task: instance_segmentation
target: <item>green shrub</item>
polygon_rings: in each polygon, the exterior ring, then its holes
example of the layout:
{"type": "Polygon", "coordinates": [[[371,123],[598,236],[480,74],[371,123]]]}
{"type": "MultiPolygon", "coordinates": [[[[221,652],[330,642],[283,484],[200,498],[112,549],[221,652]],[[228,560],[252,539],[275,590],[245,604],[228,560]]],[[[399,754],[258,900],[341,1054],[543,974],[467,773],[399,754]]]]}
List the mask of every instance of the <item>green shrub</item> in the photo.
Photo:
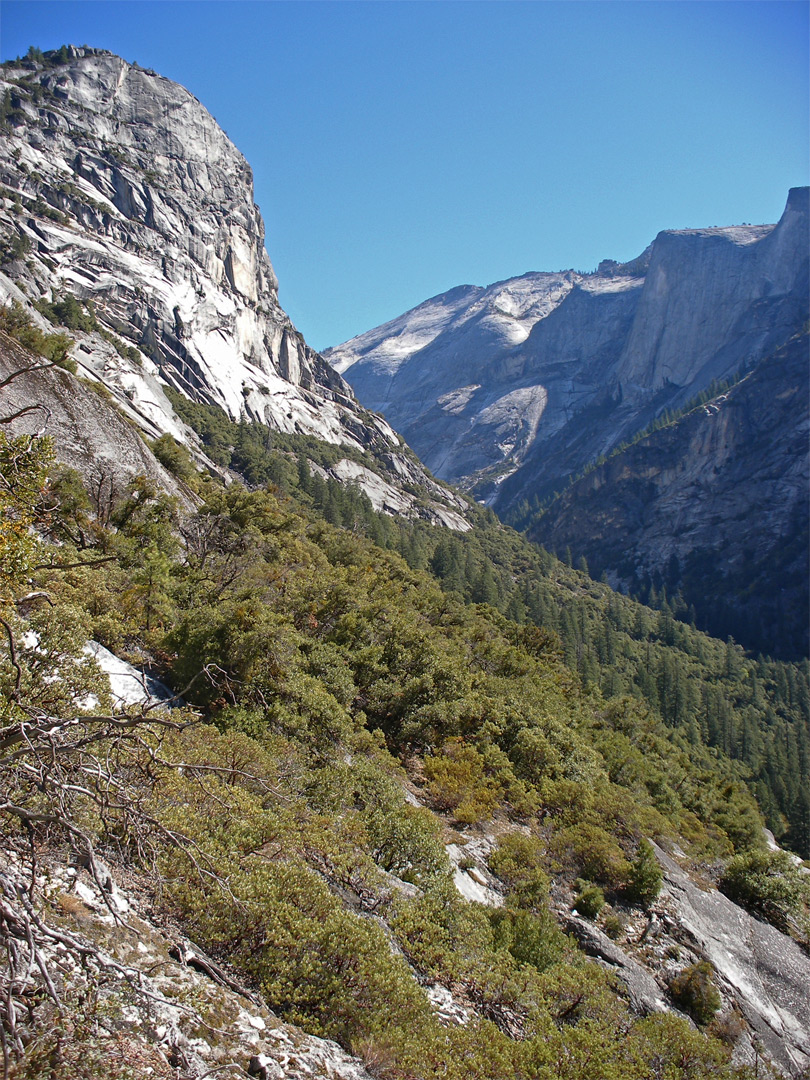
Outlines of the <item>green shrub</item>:
{"type": "Polygon", "coordinates": [[[613,940],[619,940],[625,932],[625,924],[623,919],[616,912],[610,912],[605,916],[603,925],[605,934],[613,940]]]}
{"type": "Polygon", "coordinates": [[[629,873],[629,866],[624,853],[614,837],[600,826],[584,823],[563,829],[553,840],[554,851],[583,878],[600,883],[610,888],[617,888],[626,881],[629,873]]]}
{"type": "Polygon", "coordinates": [[[31,245],[29,238],[25,233],[17,232],[0,247],[0,260],[4,264],[24,257],[30,250],[31,245]]]}
{"type": "Polygon", "coordinates": [[[499,801],[499,790],[492,778],[486,776],[484,760],[475,747],[464,743],[460,738],[453,738],[446,742],[441,753],[427,757],[424,762],[424,767],[429,795],[437,808],[452,811],[456,820],[462,823],[473,824],[491,817],[499,801]]]}
{"type": "Polygon", "coordinates": [[[545,909],[549,891],[549,879],[543,868],[543,845],[537,837],[515,832],[502,837],[488,856],[488,868],[507,886],[509,903],[533,911],[545,909]]]}
{"type": "Polygon", "coordinates": [[[76,362],[67,356],[74,343],[65,333],[45,334],[34,325],[29,315],[18,301],[14,300],[10,307],[0,308],[0,328],[18,341],[26,348],[54,364],[75,374],[77,367],[76,362]]]}
{"type": "Polygon", "coordinates": [[[512,911],[505,909],[497,909],[489,915],[493,926],[495,948],[505,948],[517,962],[530,965],[543,973],[564,956],[566,948],[566,940],[548,909],[539,914],[523,911],[512,911]]]}
{"type": "Polygon", "coordinates": [[[72,330],[90,331],[94,327],[95,321],[93,315],[87,312],[79,300],[73,295],[69,293],[63,297],[50,303],[44,300],[37,301],[34,306],[51,322],[55,325],[62,325],[72,330]]]}
{"type": "Polygon", "coordinates": [[[647,909],[660,892],[662,881],[662,873],[651,844],[646,840],[642,840],[635,859],[631,862],[628,880],[623,891],[629,902],[647,909]]]}
{"type": "Polygon", "coordinates": [[[690,1015],[697,1024],[704,1026],[711,1022],[721,1005],[721,997],[712,979],[713,968],[708,961],[701,961],[696,964],[686,968],[673,978],[669,985],[670,992],[675,1003],[690,1015]]]}
{"type": "Polygon", "coordinates": [[[582,915],[590,919],[596,919],[605,904],[605,897],[602,889],[591,883],[584,883],[576,898],[575,905],[577,911],[582,915]]]}
{"type": "Polygon", "coordinates": [[[800,915],[804,906],[810,903],[810,885],[789,854],[783,851],[754,850],[735,856],[729,863],[719,884],[721,891],[735,902],[766,919],[781,929],[787,929],[790,917],[800,915]]]}
{"type": "Polygon", "coordinates": [[[166,433],[150,444],[151,450],[160,463],[177,478],[189,483],[195,479],[197,472],[190,454],[186,447],[178,443],[170,434],[166,433]]]}

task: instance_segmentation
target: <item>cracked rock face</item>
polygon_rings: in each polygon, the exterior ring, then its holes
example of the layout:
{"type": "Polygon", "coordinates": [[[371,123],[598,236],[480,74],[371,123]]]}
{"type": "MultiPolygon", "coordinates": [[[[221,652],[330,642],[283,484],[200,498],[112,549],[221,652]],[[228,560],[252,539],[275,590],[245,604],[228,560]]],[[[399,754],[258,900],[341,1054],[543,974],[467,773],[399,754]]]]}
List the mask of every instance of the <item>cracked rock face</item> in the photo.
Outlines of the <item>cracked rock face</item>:
{"type": "MultiPolygon", "coordinates": [[[[19,201],[6,204],[6,229],[27,239],[34,263],[46,263],[45,285],[94,302],[99,320],[152,360],[165,380],[197,399],[216,401],[234,418],[243,410],[281,430],[327,431],[338,442],[348,395],[345,386],[304,342],[278,304],[276,278],[264,247],[264,225],[253,199],[252,173],[247,163],[202,105],[181,86],[109,54],[83,49],[66,65],[4,68],[1,90],[15,95],[24,118],[10,129],[0,164],[8,193],[19,201]],[[29,213],[37,196],[58,213],[52,216],[29,213]]],[[[39,282],[36,265],[29,273],[39,282]]]]}
{"type": "MultiPolygon", "coordinates": [[[[276,278],[264,245],[264,224],[253,198],[252,174],[248,163],[199,101],[180,85],[102,50],[70,47],[66,63],[22,61],[0,67],[0,92],[13,112],[0,143],[0,303],[19,302],[42,330],[53,330],[32,304],[74,296],[93,311],[100,328],[94,332],[77,331],[73,354],[81,373],[101,380],[135,422],[152,438],[166,431],[185,442],[189,435],[178,422],[162,387],[170,385],[198,402],[219,404],[234,420],[244,415],[285,433],[307,435],[371,452],[396,479],[429,488],[441,506],[420,511],[435,521],[450,503],[451,528],[468,527],[456,511],[464,504],[436,485],[406,453],[389,425],[359,405],[346,383],[303,339],[279,305],[276,278]]],[[[418,513],[414,500],[400,492],[410,514],[418,513]]]]}
{"type": "MultiPolygon", "coordinates": [[[[121,496],[133,477],[140,474],[180,500],[181,504],[190,505],[189,495],[156,459],[148,449],[134,427],[113,407],[108,399],[60,368],[52,367],[41,370],[32,370],[11,382],[2,392],[2,415],[7,416],[30,407],[32,401],[37,406],[3,428],[11,435],[32,434],[44,431],[55,439],[59,460],[80,472],[85,478],[96,499],[97,509],[112,503],[121,496]]],[[[0,330],[0,380],[21,369],[30,369],[38,360],[0,330]]]]}

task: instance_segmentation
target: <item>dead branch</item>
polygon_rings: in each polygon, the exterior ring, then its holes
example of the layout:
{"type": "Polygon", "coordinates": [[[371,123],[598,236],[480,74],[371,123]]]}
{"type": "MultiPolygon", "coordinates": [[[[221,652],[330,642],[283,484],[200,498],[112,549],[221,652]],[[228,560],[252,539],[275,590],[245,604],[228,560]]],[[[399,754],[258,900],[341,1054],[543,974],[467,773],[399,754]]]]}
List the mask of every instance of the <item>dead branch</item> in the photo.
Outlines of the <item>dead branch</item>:
{"type": "Polygon", "coordinates": [[[50,409],[44,405],[38,404],[29,405],[22,408],[11,414],[0,417],[0,424],[9,424],[27,414],[36,411],[43,411],[47,414],[40,428],[36,434],[39,435],[43,434],[52,414],[50,409]]]}
{"type": "Polygon", "coordinates": [[[0,390],[4,389],[12,382],[19,377],[29,374],[49,369],[58,365],[53,361],[13,370],[10,374],[0,381],[0,390]]]}

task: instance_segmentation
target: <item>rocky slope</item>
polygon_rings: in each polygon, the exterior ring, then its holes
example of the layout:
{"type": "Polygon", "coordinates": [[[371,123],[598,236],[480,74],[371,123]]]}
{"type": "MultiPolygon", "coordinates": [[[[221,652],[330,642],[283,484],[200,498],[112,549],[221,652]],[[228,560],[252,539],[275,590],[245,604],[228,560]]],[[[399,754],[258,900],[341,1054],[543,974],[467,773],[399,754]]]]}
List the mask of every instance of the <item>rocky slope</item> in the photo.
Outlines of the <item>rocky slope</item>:
{"type": "MultiPolygon", "coordinates": [[[[572,908],[572,893],[556,884],[552,892],[552,905],[560,922],[576,938],[584,952],[616,976],[637,1013],[644,1015],[675,1010],[667,988],[675,975],[687,965],[709,960],[721,993],[723,1020],[731,1029],[738,1025],[734,1054],[736,1063],[755,1066],[759,1054],[771,1061],[784,1076],[803,1076],[810,1062],[810,1001],[804,991],[810,972],[810,960],[796,942],[767,923],[753,917],[705,880],[688,874],[674,857],[656,845],[654,851],[663,875],[662,890],[649,912],[628,914],[620,938],[604,933],[604,918],[585,918],[572,908]]],[[[487,857],[493,846],[494,833],[484,828],[483,835],[459,836],[466,843],[447,847],[455,868],[455,886],[469,899],[495,908],[503,903],[501,883],[488,870],[487,857]]]]}
{"type": "Polygon", "coordinates": [[[595,273],[532,273],[483,288],[465,285],[427,301],[403,316],[324,353],[328,360],[348,379],[363,403],[384,413],[437,476],[469,486],[502,512],[531,495],[542,497],[667,408],[676,408],[717,379],[725,379],[780,347],[807,319],[808,245],[807,189],[794,189],[779,224],[663,232],[637,260],[620,266],[606,259],[595,273]]]}
{"type": "MultiPolygon", "coordinates": [[[[264,247],[264,225],[254,200],[251,168],[203,106],[183,87],[101,50],[68,47],[65,51],[2,66],[0,84],[4,133],[0,145],[0,303],[18,302],[40,329],[52,329],[35,306],[75,297],[82,306],[69,323],[77,343],[72,353],[82,373],[105,384],[122,409],[149,436],[167,432],[184,441],[189,437],[174,415],[162,387],[170,385],[197,401],[218,404],[234,419],[244,415],[280,432],[311,436],[373,453],[389,483],[422,486],[439,505],[421,511],[463,529],[463,503],[430,481],[386,422],[359,406],[347,384],[306,344],[278,303],[276,278],[264,247]]],[[[409,513],[416,503],[404,497],[409,513]]]]}
{"type": "Polygon", "coordinates": [[[34,356],[0,329],[0,381],[13,377],[0,396],[2,418],[20,413],[17,418],[4,426],[13,434],[32,434],[43,431],[54,439],[60,461],[77,470],[86,478],[90,487],[104,503],[113,502],[125,489],[133,475],[144,475],[157,486],[188,503],[188,494],[155,458],[133,427],[114,405],[110,397],[95,383],[82,383],[67,371],[58,367],[41,367],[34,356]],[[20,370],[26,373],[13,378],[20,370]]]}
{"type": "Polygon", "coordinates": [[[732,635],[757,649],[793,659],[807,655],[809,618],[806,582],[810,488],[808,338],[804,332],[734,386],[690,411],[676,422],[631,445],[568,487],[530,526],[530,536],[552,549],[583,554],[596,577],[606,572],[611,584],[624,590],[646,591],[650,583],[672,595],[680,591],[714,637],[732,635]]]}
{"type": "MultiPolygon", "coordinates": [[[[309,1080],[316,1076],[335,1080],[372,1080],[362,1063],[333,1042],[306,1034],[295,1026],[281,1022],[258,998],[175,929],[150,920],[147,899],[121,890],[106,866],[108,891],[102,890],[89,872],[50,858],[38,878],[33,900],[42,913],[40,959],[58,972],[59,994],[72,1005],[77,1042],[88,1027],[94,1027],[102,1052],[83,1043],[84,1061],[78,1061],[72,1048],[70,1027],[58,1052],[63,1075],[107,1075],[111,1077],[204,1078],[216,1073],[267,1080],[309,1080]]],[[[25,892],[30,880],[11,853],[4,852],[4,886],[25,892]]],[[[7,894],[3,912],[8,918],[13,901],[7,894]]],[[[37,1039],[31,1040],[29,1056],[37,1054],[37,1039]]],[[[51,1020],[58,1028],[59,1012],[54,1007],[51,1020]]]]}

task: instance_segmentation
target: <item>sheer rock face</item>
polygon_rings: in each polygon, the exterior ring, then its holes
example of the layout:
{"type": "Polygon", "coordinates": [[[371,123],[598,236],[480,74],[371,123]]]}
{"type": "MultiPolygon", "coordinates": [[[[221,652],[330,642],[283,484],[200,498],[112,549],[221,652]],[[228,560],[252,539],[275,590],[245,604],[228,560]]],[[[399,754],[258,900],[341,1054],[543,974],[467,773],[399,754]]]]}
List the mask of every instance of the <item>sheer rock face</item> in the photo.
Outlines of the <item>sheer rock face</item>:
{"type": "Polygon", "coordinates": [[[626,332],[642,279],[632,275],[589,279],[570,271],[557,274],[534,273],[483,288],[464,286],[425,302],[413,311],[324,354],[352,384],[361,401],[386,415],[435,474],[449,480],[469,482],[481,469],[509,469],[525,457],[532,445],[560,427],[565,410],[586,391],[579,368],[617,350],[616,338],[626,332]],[[584,332],[579,340],[561,312],[575,313],[574,321],[584,332]],[[582,358],[582,365],[571,364],[573,352],[582,358]]]}
{"type": "Polygon", "coordinates": [[[165,431],[186,439],[162,387],[168,383],[196,401],[220,404],[234,420],[244,414],[281,432],[304,434],[370,451],[399,482],[417,483],[457,513],[464,503],[437,486],[404,450],[389,425],[360,406],[341,376],[306,344],[278,303],[276,277],[264,247],[264,225],[254,203],[251,168],[204,107],[183,87],[104,51],[70,47],[67,63],[23,61],[0,68],[0,97],[13,112],[0,144],[0,240],[4,249],[0,302],[20,301],[40,326],[51,329],[30,305],[33,299],[55,300],[69,294],[92,304],[99,324],[124,344],[124,357],[97,333],[81,333],[74,355],[84,371],[106,384],[133,419],[152,437],[165,431]]]}
{"type": "Polygon", "coordinates": [[[21,195],[22,213],[9,206],[10,226],[28,237],[36,264],[49,260],[48,287],[94,301],[99,319],[138,346],[171,384],[199,399],[216,401],[237,419],[242,409],[284,431],[302,430],[339,438],[350,392],[306,345],[278,304],[276,278],[264,247],[264,225],[253,199],[252,175],[247,163],[202,105],[185,88],[110,55],[82,49],[68,64],[39,69],[5,68],[2,88],[25,95],[28,86],[39,99],[20,97],[25,122],[12,126],[2,161],[4,182],[21,195]],[[68,216],[64,223],[26,214],[35,195],[68,216]]]}
{"type": "Polygon", "coordinates": [[[529,274],[484,288],[463,286],[428,301],[399,318],[324,353],[329,360],[351,382],[361,401],[385,414],[438,476],[467,484],[503,512],[525,497],[550,495],[568,477],[645,425],[666,408],[676,408],[708,386],[769,355],[799,329],[807,317],[808,249],[807,189],[794,189],[779,224],[662,232],[641,257],[628,264],[602,263],[596,273],[529,274]]]}

